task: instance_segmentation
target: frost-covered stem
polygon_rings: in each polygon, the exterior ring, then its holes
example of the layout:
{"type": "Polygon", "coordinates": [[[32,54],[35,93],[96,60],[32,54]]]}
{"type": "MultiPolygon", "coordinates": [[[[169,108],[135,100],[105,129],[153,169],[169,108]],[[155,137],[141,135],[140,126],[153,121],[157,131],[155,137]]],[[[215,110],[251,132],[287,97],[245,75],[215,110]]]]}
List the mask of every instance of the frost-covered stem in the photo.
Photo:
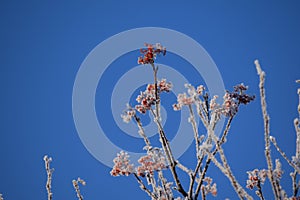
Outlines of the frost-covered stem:
{"type": "Polygon", "coordinates": [[[139,130],[138,132],[140,136],[142,136],[147,147],[150,147],[151,145],[149,140],[147,136],[146,135],[141,122],[140,118],[135,115],[134,114],[134,118],[137,123],[139,130]]]}
{"type": "Polygon", "coordinates": [[[4,197],[3,199],[2,194],[0,194],[0,200],[4,200],[4,197]]]}
{"type": "Polygon", "coordinates": [[[160,122],[158,121],[157,116],[151,107],[150,110],[154,118],[154,122],[157,124],[159,132],[160,138],[160,140],[162,144],[162,146],[169,162],[172,166],[172,163],[176,163],[174,161],[174,158],[171,151],[169,144],[169,142],[166,137],[162,126],[160,122]]]}
{"type": "Polygon", "coordinates": [[[208,128],[209,125],[208,120],[206,120],[203,114],[203,111],[201,111],[205,109],[203,107],[203,103],[200,98],[199,100],[198,98],[199,102],[200,103],[196,104],[197,110],[197,112],[205,128],[208,128]]]}
{"type": "Polygon", "coordinates": [[[171,199],[173,197],[170,197],[169,192],[168,194],[167,187],[166,186],[167,182],[163,175],[163,173],[160,169],[160,171],[158,171],[158,176],[161,181],[161,184],[164,191],[167,197],[167,200],[171,199]]]}
{"type": "Polygon", "coordinates": [[[79,184],[80,182],[84,187],[86,183],[83,179],[82,179],[78,177],[78,178],[77,180],[73,180],[72,182],[74,189],[75,189],[78,200],[83,200],[83,196],[82,196],[80,191],[79,184]]]}
{"type": "Polygon", "coordinates": [[[146,178],[149,178],[149,182],[152,187],[152,192],[153,190],[154,194],[157,194],[156,183],[154,176],[155,175],[147,174],[148,177],[146,178]]]}
{"type": "Polygon", "coordinates": [[[276,180],[276,184],[279,189],[280,199],[287,199],[287,195],[283,188],[282,187],[281,188],[280,181],[276,180]]]}
{"type": "Polygon", "coordinates": [[[293,197],[296,197],[298,193],[299,185],[297,183],[297,178],[296,180],[297,175],[297,171],[295,170],[294,172],[290,174],[292,179],[293,193],[293,197]]]}
{"type": "MultiPolygon", "coordinates": [[[[298,115],[299,113],[298,119],[297,117],[294,121],[294,125],[296,133],[296,158],[299,158],[300,154],[300,129],[299,125],[300,115],[300,88],[298,88],[297,92],[299,97],[298,110],[298,115]]],[[[300,80],[297,80],[297,83],[300,83],[300,80]]]]}
{"type": "Polygon", "coordinates": [[[159,133],[162,145],[168,160],[170,164],[170,169],[176,184],[177,188],[177,189],[182,195],[186,197],[188,195],[187,194],[183,188],[177,174],[176,169],[176,163],[174,158],[168,141],[164,132],[163,127],[160,122],[161,122],[160,117],[160,99],[158,91],[157,80],[157,76],[158,66],[156,67],[153,62],[151,64],[153,71],[154,78],[155,92],[155,97],[156,101],[155,106],[156,112],[153,111],[153,109],[150,109],[154,117],[154,121],[155,121],[158,127],[159,131],[159,133]]]}
{"type": "Polygon", "coordinates": [[[158,91],[157,80],[157,75],[158,67],[155,67],[154,63],[151,63],[151,64],[153,71],[154,78],[155,92],[155,97],[156,101],[155,106],[156,112],[153,111],[153,109],[150,109],[152,114],[153,114],[155,123],[157,124],[159,131],[160,138],[163,149],[165,153],[170,164],[170,169],[176,184],[177,188],[177,189],[182,195],[186,197],[188,195],[187,194],[183,188],[180,181],[176,171],[176,163],[174,158],[168,141],[164,132],[163,127],[160,122],[161,122],[160,117],[160,99],[158,91]]]}
{"type": "MultiPolygon", "coordinates": [[[[295,157],[298,158],[299,158],[300,154],[300,129],[299,125],[300,115],[300,89],[299,87],[297,91],[299,99],[298,108],[298,114],[299,114],[298,118],[295,118],[294,121],[294,125],[296,133],[296,150],[295,157]]],[[[290,175],[292,179],[293,191],[293,197],[297,197],[298,192],[299,188],[299,184],[297,182],[297,174],[299,174],[299,172],[295,169],[296,170],[292,173],[290,175]]],[[[297,80],[296,83],[300,83],[300,80],[297,80]]]]}
{"type": "Polygon", "coordinates": [[[259,179],[258,182],[257,186],[258,190],[256,192],[257,196],[261,199],[259,200],[264,200],[264,197],[262,192],[261,183],[259,179]]]}
{"type": "MultiPolygon", "coordinates": [[[[210,157],[209,159],[208,157],[204,167],[203,171],[202,171],[200,176],[198,185],[196,189],[195,196],[197,197],[199,194],[199,192],[203,183],[203,179],[204,179],[210,163],[211,161],[210,157]]],[[[218,142],[220,146],[226,141],[226,137],[228,134],[229,130],[231,126],[232,121],[234,117],[234,115],[232,116],[230,116],[227,122],[225,130],[224,130],[221,138],[218,142]]],[[[197,164],[194,176],[195,176],[199,169],[201,165],[203,159],[200,159],[197,164]]],[[[212,155],[215,156],[218,151],[217,147],[213,152],[212,155]]],[[[191,189],[193,186],[194,182],[195,181],[191,182],[190,187],[191,189]]]]}
{"type": "Polygon", "coordinates": [[[156,104],[155,102],[156,115],[158,120],[161,121],[160,116],[160,97],[158,92],[157,79],[158,66],[155,66],[154,63],[151,63],[151,64],[153,71],[154,80],[155,92],[155,96],[156,104]]]}
{"type": "MultiPolygon", "coordinates": [[[[193,189],[197,173],[199,170],[201,166],[202,160],[203,162],[203,157],[201,157],[198,161],[195,169],[193,173],[191,174],[190,175],[190,181],[189,190],[188,192],[189,198],[192,198],[193,193],[193,189]]],[[[199,198],[198,197],[198,194],[197,194],[195,199],[199,198]]],[[[200,180],[203,181],[203,180],[204,179],[200,180]]]]}
{"type": "MultiPolygon", "coordinates": [[[[231,116],[230,116],[227,122],[226,127],[219,142],[219,145],[221,145],[226,142],[226,138],[228,134],[229,130],[231,126],[232,121],[234,117],[234,115],[233,115],[231,116]]],[[[214,150],[217,151],[217,149],[214,150]]]]}
{"type": "Polygon", "coordinates": [[[48,196],[48,200],[52,200],[53,196],[53,194],[51,190],[52,174],[54,170],[53,168],[50,168],[50,164],[52,160],[52,158],[47,155],[44,156],[45,168],[47,173],[47,177],[46,188],[48,196]]]}
{"type": "MultiPolygon", "coordinates": [[[[297,91],[299,99],[298,110],[298,114],[299,114],[298,118],[300,119],[300,89],[299,87],[297,91]]],[[[300,80],[295,81],[298,83],[300,83],[300,80]]]]}
{"type": "MultiPolygon", "coordinates": [[[[232,184],[231,178],[232,178],[229,174],[228,170],[223,167],[221,163],[215,158],[216,157],[211,154],[213,153],[209,153],[209,157],[210,159],[220,170],[230,181],[232,184]]],[[[243,200],[244,199],[242,195],[241,196],[240,192],[237,192],[238,195],[241,200],[243,200]]],[[[246,198],[248,199],[252,199],[252,197],[248,197],[250,198],[246,198]]],[[[236,191],[235,187],[233,186],[235,190],[236,191]]]]}
{"type": "Polygon", "coordinates": [[[208,102],[209,97],[207,93],[204,95],[203,96],[203,97],[205,101],[205,105],[206,109],[204,109],[205,113],[207,117],[208,125],[210,123],[210,119],[209,106],[209,100],[208,102]]]}
{"type": "Polygon", "coordinates": [[[151,112],[154,117],[154,120],[157,125],[159,130],[160,140],[164,151],[170,164],[170,170],[172,174],[177,187],[178,192],[179,192],[185,197],[189,196],[188,195],[182,186],[177,173],[176,168],[177,163],[176,163],[168,141],[165,135],[165,133],[162,126],[160,122],[157,118],[157,116],[154,112],[153,109],[150,109],[151,112]]]}
{"type": "MultiPolygon", "coordinates": [[[[299,158],[300,154],[300,134],[299,119],[297,118],[295,118],[294,123],[294,125],[296,133],[296,150],[295,157],[298,158],[299,158]]],[[[299,105],[300,107],[300,102],[299,105]]]]}
{"type": "Polygon", "coordinates": [[[213,137],[214,141],[216,144],[216,148],[217,148],[221,159],[224,167],[227,172],[226,174],[230,181],[233,187],[238,195],[241,199],[244,199],[244,196],[247,199],[252,199],[252,198],[241,186],[236,179],[232,172],[225,156],[224,152],[222,148],[219,144],[216,136],[214,134],[213,137]]]}
{"type": "Polygon", "coordinates": [[[279,189],[276,184],[276,182],[273,175],[273,168],[271,155],[270,144],[270,139],[269,120],[270,120],[269,116],[267,112],[267,106],[266,101],[264,84],[265,82],[265,72],[263,71],[262,70],[258,60],[255,60],[256,69],[260,79],[259,85],[261,101],[261,105],[264,123],[265,141],[265,155],[268,167],[268,176],[270,180],[275,197],[275,199],[279,199],[280,197],[280,193],[279,189]]]}
{"type": "Polygon", "coordinates": [[[285,152],[282,151],[282,150],[278,145],[275,138],[271,136],[270,135],[270,140],[273,144],[277,150],[281,155],[288,163],[290,166],[294,168],[294,170],[298,171],[296,172],[299,173],[300,173],[300,169],[286,156],[285,152]]]}
{"type": "Polygon", "coordinates": [[[176,166],[180,169],[188,174],[190,174],[191,170],[189,169],[178,161],[179,160],[174,161],[176,162],[176,166]]]}
{"type": "Polygon", "coordinates": [[[147,188],[139,177],[136,173],[133,173],[135,178],[136,178],[137,182],[140,184],[140,188],[148,194],[152,199],[156,200],[158,199],[155,194],[154,194],[147,188]]]}
{"type": "MultiPolygon", "coordinates": [[[[195,199],[197,199],[202,185],[203,184],[203,180],[205,176],[209,166],[210,162],[211,164],[211,159],[209,156],[206,161],[205,166],[203,170],[200,175],[199,182],[195,191],[195,199]]],[[[198,171],[201,165],[201,164],[198,160],[198,163],[196,169],[197,170],[196,173],[198,171]]],[[[193,188],[193,186],[194,185],[190,185],[190,188],[193,188]]],[[[194,179],[193,182],[192,184],[194,183],[194,179]]]]}
{"type": "Polygon", "coordinates": [[[200,152],[199,145],[199,136],[197,124],[195,120],[195,116],[191,105],[188,105],[190,114],[190,122],[192,125],[194,133],[195,144],[196,150],[196,156],[199,161],[200,158],[200,154],[199,150],[200,152]]]}

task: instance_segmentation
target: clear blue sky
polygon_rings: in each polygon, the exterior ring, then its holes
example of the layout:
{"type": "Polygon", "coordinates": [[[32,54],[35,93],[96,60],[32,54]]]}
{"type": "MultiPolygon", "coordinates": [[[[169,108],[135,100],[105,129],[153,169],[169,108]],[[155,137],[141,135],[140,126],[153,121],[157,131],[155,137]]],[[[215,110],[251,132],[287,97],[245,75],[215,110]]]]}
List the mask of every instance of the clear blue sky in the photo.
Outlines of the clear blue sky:
{"type": "MultiPolygon", "coordinates": [[[[110,169],[94,158],[86,149],[79,139],[72,116],[72,90],[77,71],[84,59],[95,46],[109,37],[123,31],[134,28],[151,26],[168,28],[179,31],[191,37],[203,46],[214,60],[222,76],[227,90],[236,84],[243,82],[250,87],[249,92],[258,95],[258,80],[253,62],[258,57],[267,75],[266,83],[268,108],[271,117],[271,134],[277,138],[279,144],[286,152],[289,157],[293,155],[295,147],[295,135],[292,121],[297,115],[296,109],[297,105],[296,85],[295,80],[300,78],[300,12],[300,3],[296,1],[253,1],[249,2],[233,1],[211,1],[207,4],[203,1],[192,1],[188,3],[172,1],[131,1],[127,3],[120,1],[12,1],[0,1],[0,36],[1,52],[0,77],[1,96],[0,157],[0,191],[6,199],[46,199],[45,183],[46,177],[42,158],[46,153],[54,158],[52,165],[55,169],[53,180],[54,199],[76,199],[71,181],[79,176],[87,181],[87,186],[81,189],[85,199],[145,199],[146,195],[140,190],[133,178],[112,178],[109,173],[110,169]]],[[[237,178],[243,186],[247,177],[246,171],[266,167],[263,150],[263,128],[259,98],[253,103],[240,109],[239,115],[234,121],[225,149],[237,178]]],[[[217,199],[237,199],[227,179],[213,166],[209,172],[218,185],[219,191],[217,199]]],[[[290,168],[282,161],[285,173],[282,182],[287,192],[291,195],[290,168]]],[[[188,163],[193,163],[188,153],[181,159],[188,163]]],[[[135,146],[134,142],[128,138],[123,142],[130,146],[135,146]]],[[[109,137],[117,142],[116,133],[112,133],[109,137]]],[[[272,194],[268,188],[265,192],[267,197],[272,194]]],[[[280,157],[273,149],[274,157],[280,157]]]]}

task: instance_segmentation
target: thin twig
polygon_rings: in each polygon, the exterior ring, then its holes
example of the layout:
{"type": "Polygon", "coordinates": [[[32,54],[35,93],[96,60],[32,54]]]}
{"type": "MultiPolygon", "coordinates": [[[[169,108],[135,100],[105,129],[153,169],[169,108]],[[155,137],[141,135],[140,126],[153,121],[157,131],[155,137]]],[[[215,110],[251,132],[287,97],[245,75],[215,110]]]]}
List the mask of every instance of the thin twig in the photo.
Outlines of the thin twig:
{"type": "Polygon", "coordinates": [[[157,191],[157,187],[156,182],[154,176],[155,175],[153,175],[149,173],[148,172],[147,177],[149,178],[149,182],[148,185],[150,182],[151,187],[152,185],[152,189],[154,193],[154,194],[158,194],[157,191]]]}
{"type": "Polygon", "coordinates": [[[170,147],[169,142],[166,137],[165,133],[161,124],[160,115],[160,99],[158,91],[157,80],[157,75],[158,67],[155,67],[154,63],[151,63],[151,64],[153,71],[154,78],[155,92],[155,97],[156,101],[155,106],[156,112],[153,111],[153,109],[150,109],[152,114],[154,118],[154,120],[158,127],[160,138],[161,143],[164,151],[170,164],[170,170],[172,174],[177,187],[178,192],[180,192],[185,198],[187,195],[187,194],[185,190],[183,188],[177,174],[176,167],[176,163],[172,152],[170,147]]]}
{"type": "Polygon", "coordinates": [[[157,116],[151,107],[150,110],[154,118],[154,122],[157,124],[159,131],[160,138],[162,145],[162,146],[164,150],[168,160],[170,163],[170,164],[174,163],[174,159],[169,146],[168,143],[168,141],[163,130],[163,128],[161,124],[157,119],[157,116]]]}
{"type": "Polygon", "coordinates": [[[275,138],[271,136],[270,135],[270,140],[273,144],[277,150],[281,155],[288,163],[290,166],[294,168],[294,170],[298,171],[296,172],[299,173],[300,173],[300,169],[286,156],[285,152],[282,151],[282,150],[278,145],[275,138]]]}
{"type": "MultiPolygon", "coordinates": [[[[297,91],[299,99],[298,108],[298,118],[295,118],[294,123],[294,125],[296,133],[296,151],[295,155],[297,159],[298,158],[300,157],[300,128],[299,124],[300,118],[300,89],[299,87],[297,91]]],[[[300,83],[300,80],[297,80],[297,83],[300,83]]]]}
{"type": "Polygon", "coordinates": [[[205,119],[203,112],[205,113],[206,112],[202,110],[205,110],[203,105],[203,101],[199,98],[197,99],[198,101],[197,105],[196,103],[197,112],[205,128],[208,128],[209,124],[207,119],[205,119]]]}
{"type": "Polygon", "coordinates": [[[290,174],[290,175],[292,179],[293,193],[293,197],[296,197],[298,193],[299,185],[297,183],[297,178],[296,178],[298,173],[297,173],[296,169],[294,172],[290,174]]]}
{"type": "Polygon", "coordinates": [[[179,192],[185,197],[189,196],[188,195],[182,186],[177,173],[176,168],[177,163],[176,163],[172,152],[170,147],[169,142],[166,137],[162,126],[159,120],[157,120],[157,117],[153,110],[154,109],[150,109],[151,112],[154,117],[154,120],[157,125],[159,129],[160,140],[162,144],[163,149],[167,156],[167,158],[170,164],[170,170],[172,174],[177,187],[178,192],[179,192]]]}
{"type": "Polygon", "coordinates": [[[51,190],[52,175],[54,170],[53,168],[50,168],[50,164],[52,160],[52,158],[47,155],[45,155],[43,159],[44,159],[46,172],[47,172],[47,177],[46,188],[48,196],[48,200],[52,200],[53,196],[53,194],[51,190]]]}
{"type": "Polygon", "coordinates": [[[176,166],[180,169],[188,174],[190,174],[192,171],[182,164],[177,160],[174,162],[176,162],[176,166]]]}
{"type": "Polygon", "coordinates": [[[86,184],[86,182],[82,179],[79,177],[78,176],[77,180],[73,180],[72,183],[74,188],[76,192],[76,194],[78,198],[78,200],[83,200],[83,197],[80,191],[79,184],[79,183],[83,185],[84,187],[86,184]]]}
{"type": "Polygon", "coordinates": [[[234,115],[231,115],[228,120],[226,126],[226,127],[224,131],[220,140],[219,145],[221,145],[226,142],[226,138],[228,134],[229,130],[231,126],[232,121],[234,117],[234,115]]]}
{"type": "MultiPolygon", "coordinates": [[[[198,160],[196,167],[193,173],[191,174],[190,175],[190,181],[189,190],[188,192],[189,198],[192,198],[193,193],[193,189],[197,173],[199,170],[201,166],[203,159],[203,157],[200,157],[202,158],[198,160]]],[[[198,198],[198,194],[196,193],[197,194],[195,198],[196,199],[198,198]]],[[[203,179],[202,180],[203,182],[203,179]]],[[[199,188],[200,190],[200,187],[199,188]]]]}
{"type": "Polygon", "coordinates": [[[161,182],[162,187],[165,194],[166,194],[167,200],[169,200],[173,197],[170,196],[168,191],[167,190],[167,185],[166,187],[167,183],[166,178],[164,176],[162,171],[160,171],[162,170],[158,171],[158,176],[161,182]]]}
{"type": "Polygon", "coordinates": [[[296,133],[296,150],[295,157],[298,158],[300,157],[300,134],[299,119],[297,118],[295,118],[294,123],[294,125],[296,133]]]}
{"type": "MultiPolygon", "coordinates": [[[[230,179],[232,179],[232,176],[230,176],[228,170],[223,166],[222,165],[215,157],[215,156],[212,155],[212,153],[210,153],[208,154],[210,159],[220,170],[230,181],[232,183],[235,181],[230,179]]],[[[238,195],[241,200],[245,199],[242,197],[244,196],[239,193],[241,192],[237,192],[238,195]]],[[[236,192],[236,190],[234,184],[233,186],[236,192]]],[[[246,198],[248,199],[252,199],[251,196],[250,198],[246,198]]]]}
{"type": "Polygon", "coordinates": [[[202,192],[202,200],[206,200],[205,188],[203,186],[201,192],[202,190],[201,194],[202,192]]]}
{"type": "Polygon", "coordinates": [[[139,177],[136,173],[133,173],[135,178],[136,178],[137,182],[140,184],[140,188],[148,194],[151,198],[156,200],[158,199],[155,194],[154,194],[147,188],[139,177]]]}
{"type": "MultiPolygon", "coordinates": [[[[296,133],[296,147],[295,158],[298,159],[300,155],[300,129],[299,125],[300,115],[300,89],[299,87],[297,91],[299,99],[298,108],[298,118],[295,118],[294,123],[294,125],[296,133]]],[[[299,172],[295,170],[294,172],[290,174],[292,179],[293,191],[293,197],[297,197],[298,192],[299,188],[299,184],[297,182],[297,176],[299,173],[299,172]]],[[[300,83],[300,80],[297,80],[296,83],[300,83]]]]}
{"type": "Polygon", "coordinates": [[[134,114],[134,118],[137,123],[139,130],[138,132],[140,136],[142,136],[147,147],[149,148],[151,145],[151,144],[147,136],[146,135],[141,122],[140,118],[135,115],[134,114]]]}
{"type": "Polygon", "coordinates": [[[210,119],[209,104],[209,100],[208,102],[209,97],[208,93],[205,93],[203,96],[203,97],[205,101],[205,103],[206,109],[204,109],[207,116],[207,119],[209,125],[210,123],[210,119]]]}
{"type": "Polygon", "coordinates": [[[264,197],[262,191],[261,185],[261,181],[259,179],[258,182],[257,186],[258,190],[256,192],[257,196],[261,199],[259,200],[264,200],[264,197]]]}
{"type": "Polygon", "coordinates": [[[224,152],[222,148],[219,144],[216,136],[214,135],[213,137],[214,141],[216,144],[216,148],[217,148],[221,159],[224,167],[227,172],[225,175],[227,175],[227,176],[231,182],[232,185],[239,197],[242,199],[245,197],[247,199],[252,199],[252,198],[241,186],[236,179],[232,172],[225,156],[224,152]]]}
{"type": "Polygon", "coordinates": [[[160,120],[160,98],[158,90],[157,79],[158,66],[155,67],[154,63],[151,63],[151,64],[153,71],[154,80],[155,92],[155,96],[156,104],[155,102],[156,114],[157,118],[160,122],[161,118],[160,120]]]}
{"type": "MultiPolygon", "coordinates": [[[[203,184],[203,180],[205,177],[207,171],[209,167],[211,161],[212,160],[208,157],[203,170],[201,173],[199,180],[199,182],[196,189],[195,194],[196,199],[197,199],[202,185],[203,184]]],[[[226,138],[230,129],[232,121],[234,117],[234,115],[232,116],[230,116],[227,122],[225,130],[224,130],[221,138],[219,142],[220,147],[223,143],[227,142],[226,141],[226,138]]],[[[201,165],[202,159],[201,161],[200,159],[197,164],[197,166],[194,175],[195,176],[199,169],[201,165]]],[[[213,152],[212,155],[215,156],[218,151],[217,147],[213,152]]],[[[190,185],[190,189],[193,188],[194,180],[190,185]]]]}
{"type": "Polygon", "coordinates": [[[268,176],[270,180],[275,197],[275,199],[279,199],[280,197],[280,193],[279,189],[276,184],[273,174],[273,167],[271,155],[270,144],[270,139],[269,120],[270,120],[269,116],[267,112],[267,106],[266,101],[264,84],[265,80],[265,72],[263,71],[262,70],[258,60],[255,60],[255,64],[256,66],[257,72],[260,78],[259,86],[261,99],[261,105],[264,123],[265,141],[265,155],[268,167],[268,176]]]}
{"type": "Polygon", "coordinates": [[[200,153],[199,150],[200,152],[199,145],[199,136],[197,124],[195,120],[195,116],[191,105],[187,106],[189,107],[190,116],[189,120],[190,118],[190,123],[191,123],[193,128],[194,134],[196,152],[196,156],[199,161],[200,157],[200,153]]]}

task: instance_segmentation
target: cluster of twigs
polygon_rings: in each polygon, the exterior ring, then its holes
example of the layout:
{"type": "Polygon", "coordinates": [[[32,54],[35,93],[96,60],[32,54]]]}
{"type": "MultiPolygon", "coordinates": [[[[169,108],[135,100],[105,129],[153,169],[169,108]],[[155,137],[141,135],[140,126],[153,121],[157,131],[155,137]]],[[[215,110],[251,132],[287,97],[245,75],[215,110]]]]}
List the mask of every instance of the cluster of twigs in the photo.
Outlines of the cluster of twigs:
{"type": "MultiPolygon", "coordinates": [[[[52,162],[52,158],[47,155],[44,156],[45,167],[47,174],[46,188],[48,197],[48,200],[52,200],[53,198],[53,194],[51,190],[52,180],[52,175],[54,171],[54,169],[52,168],[50,168],[50,163],[52,162]]],[[[81,193],[80,194],[79,183],[83,185],[84,187],[86,184],[86,182],[82,179],[79,177],[78,176],[77,180],[73,180],[72,183],[75,190],[76,194],[78,198],[78,200],[83,200],[83,197],[81,193]]],[[[1,194],[0,196],[0,200],[4,200],[2,199],[1,198],[1,194]]]]}
{"type": "MultiPolygon", "coordinates": [[[[241,185],[235,177],[226,158],[223,148],[233,120],[236,115],[241,104],[247,104],[252,101],[255,97],[245,93],[247,87],[242,84],[235,86],[234,92],[225,92],[223,104],[218,104],[216,100],[217,96],[210,98],[203,85],[195,88],[189,84],[186,85],[187,93],[179,94],[177,99],[177,103],[173,105],[174,110],[181,110],[185,105],[189,111],[189,121],[193,129],[194,135],[197,162],[193,169],[186,166],[182,163],[175,159],[162,123],[160,108],[161,103],[160,94],[171,90],[172,84],[157,78],[158,68],[155,64],[155,59],[158,54],[166,55],[166,49],[159,44],[154,45],[146,44],[147,48],[140,51],[144,55],[137,60],[141,64],[149,64],[152,68],[154,80],[153,84],[149,84],[145,92],[142,92],[136,100],[140,103],[134,107],[128,106],[122,117],[126,123],[133,119],[138,127],[140,136],[144,139],[145,144],[146,156],[141,157],[139,161],[141,165],[136,168],[130,163],[129,156],[126,152],[120,152],[114,160],[115,164],[111,172],[112,176],[127,175],[125,176],[133,175],[137,181],[141,189],[146,192],[152,200],[196,200],[200,197],[205,200],[208,194],[217,195],[217,189],[216,185],[211,178],[207,176],[207,171],[211,163],[214,163],[217,168],[228,178],[239,199],[253,199],[241,185]],[[149,112],[153,115],[158,131],[161,147],[153,147],[150,142],[146,134],[140,119],[136,112],[144,113],[149,112]],[[224,116],[226,120],[226,125],[220,137],[216,137],[215,130],[216,125],[224,116]],[[179,168],[189,176],[189,184],[185,189],[178,174],[179,168]],[[206,130],[206,137],[198,133],[197,115],[206,130]],[[164,174],[167,169],[172,173],[172,182],[167,180],[164,174]],[[176,191],[182,196],[176,198],[172,191],[176,191]],[[174,180],[175,186],[172,186],[174,180]]],[[[261,200],[265,199],[262,187],[266,179],[270,181],[274,195],[274,199],[279,200],[300,200],[298,193],[300,185],[297,181],[297,175],[300,174],[300,88],[298,89],[299,101],[298,109],[299,115],[294,121],[296,136],[296,148],[295,155],[290,159],[279,146],[275,138],[270,133],[270,120],[267,109],[265,90],[265,73],[262,69],[258,61],[256,59],[255,64],[259,78],[259,84],[262,112],[264,124],[265,156],[267,165],[267,169],[256,169],[248,172],[247,188],[252,189],[256,189],[256,194],[261,200]],[[283,173],[279,159],[273,160],[271,154],[271,143],[275,148],[294,170],[290,175],[292,179],[293,194],[289,198],[280,184],[280,180],[283,173]]],[[[52,177],[54,170],[50,165],[52,158],[45,155],[44,159],[47,176],[46,189],[49,200],[53,200],[53,194],[51,189],[52,177]]],[[[84,200],[79,188],[79,184],[86,185],[85,181],[80,178],[72,181],[78,200],[84,200]]],[[[0,200],[3,200],[2,194],[0,194],[0,200]]]]}
{"type": "MultiPolygon", "coordinates": [[[[144,170],[141,177],[138,167],[134,169],[133,165],[129,163],[129,155],[126,154],[126,158],[124,161],[120,155],[125,153],[118,154],[118,158],[114,160],[115,165],[111,173],[113,176],[133,174],[142,189],[149,195],[152,200],[156,199],[159,200],[163,199],[170,200],[174,199],[197,200],[201,194],[202,199],[206,199],[207,194],[211,193],[215,196],[217,193],[216,185],[212,183],[212,179],[206,175],[212,161],[229,180],[240,199],[253,199],[236,179],[227,160],[222,146],[225,142],[232,122],[238,111],[240,104],[247,104],[252,101],[255,97],[245,93],[247,87],[242,84],[235,86],[233,93],[228,91],[224,94],[224,103],[221,105],[216,102],[216,96],[210,99],[203,86],[199,86],[197,89],[186,83],[187,93],[179,94],[176,105],[174,103],[174,110],[181,110],[183,106],[187,107],[190,113],[189,120],[193,128],[196,151],[197,165],[192,169],[186,166],[174,158],[168,139],[161,121],[160,108],[160,99],[161,87],[166,88],[157,78],[158,66],[155,65],[155,58],[161,51],[161,45],[152,45],[146,44],[147,48],[140,51],[144,55],[138,59],[140,64],[148,64],[152,67],[154,82],[148,86],[145,92],[141,92],[137,99],[139,104],[134,107],[128,106],[122,116],[125,122],[129,122],[132,118],[135,121],[139,129],[139,134],[145,140],[147,155],[150,155],[153,148],[150,143],[143,128],[141,120],[135,112],[145,113],[149,111],[152,115],[157,126],[160,139],[161,147],[164,153],[166,160],[166,165],[161,168],[152,167],[156,162],[155,158],[148,162],[148,170],[144,170]],[[215,133],[215,127],[222,117],[226,117],[227,124],[220,137],[217,137],[215,133]],[[178,175],[177,170],[182,170],[189,176],[190,180],[188,187],[184,188],[178,175]],[[200,119],[207,132],[206,137],[199,135],[195,112],[200,119]],[[170,170],[176,186],[171,188],[169,186],[173,182],[168,182],[166,178],[163,174],[163,170],[170,170]],[[182,196],[174,198],[173,190],[177,191],[182,196]],[[150,188],[149,189],[143,181],[144,176],[150,188]]],[[[296,199],[299,187],[296,178],[300,168],[300,138],[299,117],[295,121],[295,126],[297,134],[297,147],[296,154],[291,161],[279,147],[276,142],[275,138],[270,135],[269,124],[269,118],[267,110],[264,85],[265,75],[260,66],[258,60],[255,63],[260,80],[259,84],[261,101],[261,105],[264,123],[265,147],[265,155],[268,168],[265,170],[254,170],[248,173],[247,187],[251,189],[257,188],[256,194],[261,199],[265,199],[262,190],[262,186],[267,177],[270,181],[274,194],[274,199],[279,200],[288,198],[280,184],[280,180],[282,173],[280,160],[276,159],[275,166],[271,156],[270,144],[273,143],[276,149],[280,152],[283,157],[295,171],[291,173],[294,191],[293,195],[290,199],[296,199]]],[[[172,88],[169,82],[167,92],[172,88]]],[[[166,54],[165,47],[163,56],[166,54]]]]}

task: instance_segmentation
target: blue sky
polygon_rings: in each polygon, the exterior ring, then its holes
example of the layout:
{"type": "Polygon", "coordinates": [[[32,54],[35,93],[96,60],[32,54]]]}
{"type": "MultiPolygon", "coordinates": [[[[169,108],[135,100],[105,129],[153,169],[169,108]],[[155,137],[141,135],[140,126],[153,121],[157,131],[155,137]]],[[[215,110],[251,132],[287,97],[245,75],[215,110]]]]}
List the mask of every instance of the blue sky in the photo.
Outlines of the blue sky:
{"type": "MultiPolygon", "coordinates": [[[[195,40],[204,47],[217,65],[227,89],[242,82],[249,86],[249,92],[258,96],[258,79],[253,61],[258,58],[267,74],[266,84],[268,108],[271,119],[271,134],[277,138],[279,144],[289,157],[293,155],[295,147],[295,135],[292,121],[297,115],[296,109],[297,105],[296,85],[295,80],[300,78],[300,61],[299,57],[300,47],[300,5],[298,1],[253,1],[249,2],[231,1],[222,2],[218,1],[193,1],[187,3],[172,1],[133,1],[129,3],[113,1],[0,1],[0,12],[1,76],[0,80],[1,92],[0,161],[0,191],[6,199],[46,199],[45,183],[46,177],[42,158],[46,153],[54,158],[52,165],[55,169],[53,180],[54,199],[76,199],[71,181],[79,176],[87,181],[87,186],[81,189],[85,199],[145,199],[146,195],[140,190],[132,177],[112,178],[109,173],[110,169],[102,164],[89,153],[81,142],[74,124],[72,112],[72,94],[74,81],[81,64],[91,50],[104,40],[120,32],[139,27],[160,27],[172,29],[184,33],[195,40]]],[[[263,136],[263,127],[259,97],[253,103],[240,109],[239,115],[235,118],[228,140],[224,147],[237,178],[243,186],[247,178],[246,171],[256,168],[265,168],[263,136]]],[[[212,167],[209,173],[218,184],[219,192],[218,199],[237,198],[228,181],[216,168],[212,167]]],[[[290,169],[282,159],[285,175],[282,183],[286,191],[291,195],[291,185],[289,175],[290,169]]],[[[136,64],[136,60],[130,59],[135,56],[131,54],[122,58],[124,62],[136,64]]],[[[188,156],[189,150],[181,157],[184,162],[192,164],[193,160],[188,156]]],[[[110,133],[109,138],[117,143],[119,139],[117,135],[123,133],[110,133]]],[[[130,138],[126,137],[123,144],[130,146],[135,145],[130,138]]],[[[265,193],[269,200],[271,192],[267,183],[265,193]]],[[[272,148],[274,157],[280,156],[272,148]]],[[[107,76],[115,76],[113,70],[107,76]]],[[[186,72],[193,78],[193,72],[186,72]]],[[[112,122],[111,127],[116,127],[112,122]]],[[[108,97],[110,92],[106,90],[108,97]]]]}

